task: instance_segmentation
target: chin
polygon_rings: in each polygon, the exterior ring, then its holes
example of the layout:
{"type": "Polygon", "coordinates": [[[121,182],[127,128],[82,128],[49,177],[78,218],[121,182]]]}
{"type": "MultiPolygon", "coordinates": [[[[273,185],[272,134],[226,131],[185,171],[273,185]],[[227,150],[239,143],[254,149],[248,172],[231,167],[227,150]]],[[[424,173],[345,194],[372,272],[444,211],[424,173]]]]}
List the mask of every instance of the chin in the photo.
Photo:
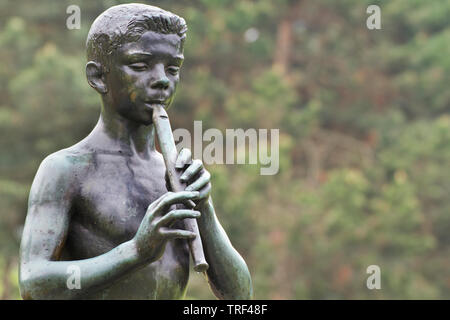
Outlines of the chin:
{"type": "Polygon", "coordinates": [[[136,113],[133,115],[128,115],[127,117],[129,120],[138,124],[147,126],[153,124],[153,118],[152,120],[153,112],[150,110],[146,110],[138,113],[136,113]]]}
{"type": "Polygon", "coordinates": [[[134,119],[133,120],[133,121],[141,125],[148,126],[154,123],[153,122],[153,121],[151,117],[150,118],[144,117],[146,118],[134,119]]]}

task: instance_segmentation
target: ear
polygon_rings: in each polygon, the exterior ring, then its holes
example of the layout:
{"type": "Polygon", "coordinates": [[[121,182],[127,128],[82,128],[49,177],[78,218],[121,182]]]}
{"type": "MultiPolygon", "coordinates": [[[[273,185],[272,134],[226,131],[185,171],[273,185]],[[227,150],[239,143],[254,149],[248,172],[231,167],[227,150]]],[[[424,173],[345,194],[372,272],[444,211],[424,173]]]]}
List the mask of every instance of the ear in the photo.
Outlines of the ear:
{"type": "Polygon", "coordinates": [[[107,91],[103,69],[100,63],[92,61],[89,61],[86,65],[86,75],[89,85],[101,94],[106,94],[108,90],[107,91]]]}

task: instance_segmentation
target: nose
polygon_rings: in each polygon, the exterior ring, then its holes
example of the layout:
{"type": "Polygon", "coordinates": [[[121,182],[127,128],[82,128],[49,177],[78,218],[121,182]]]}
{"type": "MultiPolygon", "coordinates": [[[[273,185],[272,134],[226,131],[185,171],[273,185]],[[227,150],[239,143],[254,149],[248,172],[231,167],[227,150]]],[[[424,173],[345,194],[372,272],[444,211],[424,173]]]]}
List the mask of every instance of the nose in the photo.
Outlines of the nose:
{"type": "Polygon", "coordinates": [[[159,79],[156,80],[151,83],[151,88],[156,89],[166,89],[168,88],[170,83],[168,78],[165,76],[164,76],[159,79]]]}
{"type": "Polygon", "coordinates": [[[164,68],[158,68],[156,69],[160,69],[153,81],[151,81],[150,85],[152,89],[167,89],[169,86],[170,82],[166,75],[164,71],[164,68]]]}

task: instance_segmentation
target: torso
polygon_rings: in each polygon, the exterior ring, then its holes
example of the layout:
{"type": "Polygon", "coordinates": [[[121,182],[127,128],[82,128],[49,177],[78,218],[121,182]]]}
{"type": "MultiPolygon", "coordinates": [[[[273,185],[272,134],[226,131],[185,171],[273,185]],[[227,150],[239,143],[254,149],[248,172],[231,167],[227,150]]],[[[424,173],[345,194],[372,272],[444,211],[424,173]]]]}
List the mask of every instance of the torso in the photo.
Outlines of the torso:
{"type": "MultiPolygon", "coordinates": [[[[167,192],[164,176],[165,168],[161,155],[155,152],[149,159],[144,160],[116,153],[106,152],[84,152],[77,149],[70,152],[76,165],[78,186],[71,212],[70,228],[61,259],[66,260],[74,260],[90,258],[107,252],[122,243],[131,239],[135,234],[146,212],[148,206],[155,200],[167,192]]],[[[163,255],[160,259],[117,281],[108,287],[97,292],[86,298],[95,299],[178,299],[184,296],[189,274],[189,254],[186,241],[180,240],[168,241],[163,255]]]]}

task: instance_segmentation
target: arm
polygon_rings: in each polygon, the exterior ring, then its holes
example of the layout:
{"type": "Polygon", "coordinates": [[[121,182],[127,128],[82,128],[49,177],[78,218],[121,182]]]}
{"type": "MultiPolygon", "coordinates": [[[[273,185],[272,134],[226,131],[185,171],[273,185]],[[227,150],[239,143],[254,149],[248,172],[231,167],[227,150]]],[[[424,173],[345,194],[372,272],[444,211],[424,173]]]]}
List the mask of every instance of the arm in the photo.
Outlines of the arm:
{"type": "Polygon", "coordinates": [[[196,207],[202,214],[198,221],[199,228],[203,244],[206,260],[210,266],[207,271],[207,275],[210,286],[215,295],[220,299],[251,299],[253,294],[251,278],[248,268],[244,260],[232,245],[227,235],[216,216],[211,197],[196,207]]]}
{"type": "Polygon", "coordinates": [[[185,190],[196,190],[200,192],[199,200],[195,209],[199,210],[202,214],[197,220],[202,241],[206,260],[209,265],[209,268],[206,273],[210,286],[215,295],[220,299],[251,299],[253,294],[251,277],[247,266],[245,262],[238,252],[233,247],[225,231],[217,218],[210,195],[211,186],[210,181],[210,174],[204,168],[201,160],[191,160],[191,154],[189,149],[182,149],[177,159],[176,168],[181,169],[186,168],[180,178],[181,182],[187,182],[188,185],[185,190]]]}
{"type": "Polygon", "coordinates": [[[43,161],[37,173],[30,192],[28,211],[21,243],[19,281],[21,294],[24,299],[70,299],[82,297],[92,292],[108,286],[127,274],[147,264],[160,258],[164,251],[166,241],[175,238],[191,238],[195,236],[186,231],[167,228],[176,220],[188,217],[195,218],[199,216],[199,212],[193,211],[174,210],[164,215],[170,206],[186,199],[195,199],[199,193],[167,193],[150,205],[135,237],[129,241],[123,243],[102,255],[88,259],[73,261],[58,261],[68,233],[71,214],[71,205],[76,192],[76,184],[73,164],[63,156],[53,155],[43,161]],[[80,271],[80,279],[81,289],[69,289],[68,282],[73,265],[80,271]]]}

